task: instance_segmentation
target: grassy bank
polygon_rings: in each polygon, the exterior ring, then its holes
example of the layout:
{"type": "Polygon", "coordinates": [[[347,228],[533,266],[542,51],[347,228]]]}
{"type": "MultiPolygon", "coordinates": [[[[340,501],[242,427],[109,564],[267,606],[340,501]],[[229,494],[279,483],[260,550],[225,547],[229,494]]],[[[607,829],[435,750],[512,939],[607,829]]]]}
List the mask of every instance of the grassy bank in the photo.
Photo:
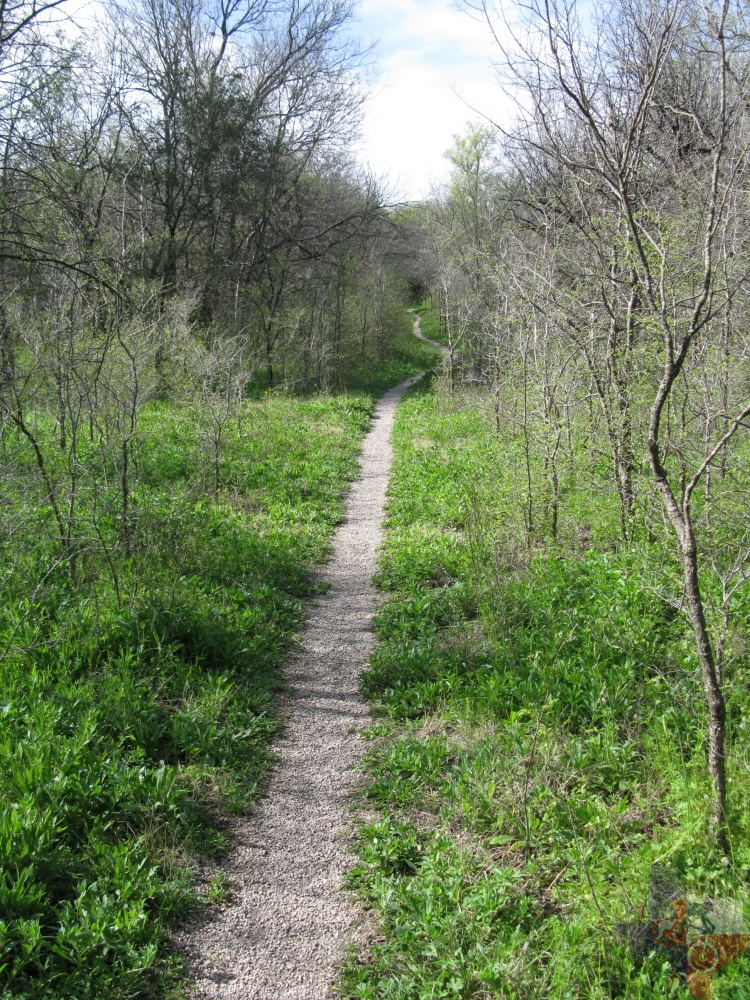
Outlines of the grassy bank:
{"type": "MultiPolygon", "coordinates": [[[[659,998],[688,992],[662,951],[635,958],[629,945],[634,925],[646,921],[658,884],[675,885],[699,899],[720,897],[746,903],[750,847],[750,777],[745,761],[745,721],[750,715],[746,654],[738,641],[727,682],[733,853],[730,864],[717,854],[710,834],[705,709],[700,679],[684,617],[663,595],[670,590],[672,569],[663,538],[643,534],[627,547],[617,544],[617,506],[602,468],[591,476],[571,462],[559,487],[562,501],[555,545],[540,531],[531,549],[522,544],[526,467],[523,443],[509,423],[496,428],[493,401],[467,392],[451,398],[422,386],[410,392],[398,412],[388,526],[379,582],[390,595],[377,621],[380,642],[363,686],[379,718],[369,733],[369,800],[381,818],[363,827],[352,885],[376,918],[381,934],[346,966],[346,996],[398,1000],[429,998],[659,998]]],[[[750,957],[737,957],[713,982],[714,997],[750,997],[750,957]]]]}
{"type": "Polygon", "coordinates": [[[440,321],[440,315],[438,309],[430,305],[429,301],[423,301],[412,310],[420,319],[420,329],[424,336],[448,347],[448,341],[442,328],[440,321]]]}
{"type": "Polygon", "coordinates": [[[222,897],[221,882],[196,885],[192,873],[196,858],[216,856],[228,847],[226,818],[251,804],[270,762],[268,740],[277,730],[273,699],[280,686],[279,668],[303,622],[303,599],[315,591],[308,568],[325,559],[344,489],[356,472],[356,456],[376,395],[423,365],[430,352],[405,336],[381,368],[353,376],[359,393],[303,399],[272,394],[243,404],[223,428],[217,469],[201,405],[154,402],[141,409],[138,432],[130,446],[130,479],[125,522],[119,460],[95,425],[81,427],[72,466],[57,440],[61,428],[43,408],[33,415],[33,429],[62,514],[72,511],[70,548],[62,554],[54,514],[29,441],[6,424],[2,445],[7,468],[15,469],[1,510],[4,539],[0,640],[0,996],[35,999],[161,996],[179,988],[180,970],[164,935],[169,924],[222,897]]]}
{"type": "MultiPolygon", "coordinates": [[[[55,558],[31,533],[17,546],[3,578],[3,664],[0,679],[0,757],[2,882],[0,886],[0,976],[6,995],[36,997],[134,996],[163,987],[162,928],[198,903],[188,874],[192,855],[220,852],[225,842],[218,816],[247,807],[269,762],[266,744],[275,727],[272,696],[279,683],[278,666],[301,623],[303,597],[312,591],[306,565],[324,558],[330,533],[339,516],[339,494],[355,472],[355,454],[372,405],[367,397],[300,401],[278,399],[247,405],[226,440],[219,497],[205,496],[200,428],[191,411],[158,404],[143,414],[138,483],[131,502],[137,510],[133,555],[115,566],[117,589],[103,553],[89,552],[75,589],[59,565],[31,609],[26,604],[32,583],[55,558]]],[[[97,526],[106,542],[115,543],[105,515],[97,526]]]]}

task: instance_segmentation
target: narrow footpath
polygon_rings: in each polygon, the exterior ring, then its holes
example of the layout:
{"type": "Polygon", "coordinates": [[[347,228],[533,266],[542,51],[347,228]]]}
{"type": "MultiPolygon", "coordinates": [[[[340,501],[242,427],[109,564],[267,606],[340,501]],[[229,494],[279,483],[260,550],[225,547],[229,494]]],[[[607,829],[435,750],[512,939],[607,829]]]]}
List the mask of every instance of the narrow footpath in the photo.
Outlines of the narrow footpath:
{"type": "Polygon", "coordinates": [[[342,877],[352,862],[347,843],[348,807],[360,781],[355,766],[364,748],[358,731],[368,723],[367,707],[359,699],[359,674],[375,643],[370,622],[380,600],[370,581],[375,571],[392,453],[390,439],[396,405],[406,389],[422,376],[414,376],[386,393],[378,402],[361,451],[359,475],[346,499],[344,520],[334,536],[332,560],[320,571],[320,578],[331,586],[314,606],[302,637],[301,651],[285,670],[292,689],[283,737],[276,746],[277,760],[265,797],[236,830],[235,849],[221,871],[234,885],[233,897],[212,920],[179,941],[189,960],[194,986],[191,996],[205,1000],[322,1000],[329,996],[336,969],[357,922],[357,913],[342,889],[342,877]]]}
{"type": "Polygon", "coordinates": [[[421,330],[421,324],[420,317],[412,310],[408,310],[415,317],[413,325],[413,334],[419,339],[440,350],[442,353],[447,354],[449,350],[447,346],[436,341],[424,335],[421,330]]]}

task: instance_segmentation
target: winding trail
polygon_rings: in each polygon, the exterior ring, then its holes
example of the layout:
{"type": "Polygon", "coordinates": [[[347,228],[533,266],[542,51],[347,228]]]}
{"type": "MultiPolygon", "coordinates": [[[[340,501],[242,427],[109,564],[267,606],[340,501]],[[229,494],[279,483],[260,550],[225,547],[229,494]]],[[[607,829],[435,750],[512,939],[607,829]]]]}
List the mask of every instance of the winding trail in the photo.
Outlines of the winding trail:
{"type": "Polygon", "coordinates": [[[420,317],[412,310],[408,311],[414,315],[413,333],[416,337],[438,349],[443,353],[447,353],[449,349],[446,345],[440,343],[424,335],[421,331],[421,324],[420,317]]]}
{"type": "Polygon", "coordinates": [[[359,475],[347,496],[344,519],[334,537],[332,559],[319,574],[331,587],[312,610],[301,640],[301,650],[285,670],[291,688],[283,737],[276,746],[277,762],[269,782],[266,798],[235,829],[235,849],[221,870],[236,888],[214,920],[182,935],[179,943],[191,967],[194,997],[206,1000],[324,1000],[329,994],[336,970],[359,918],[342,887],[342,877],[351,864],[346,835],[349,803],[360,782],[354,767],[364,748],[358,731],[368,723],[368,713],[358,694],[360,672],[375,643],[369,623],[380,600],[370,582],[375,571],[392,453],[390,439],[396,406],[404,391],[420,378],[418,374],[387,392],[378,402],[361,450],[359,475]]]}

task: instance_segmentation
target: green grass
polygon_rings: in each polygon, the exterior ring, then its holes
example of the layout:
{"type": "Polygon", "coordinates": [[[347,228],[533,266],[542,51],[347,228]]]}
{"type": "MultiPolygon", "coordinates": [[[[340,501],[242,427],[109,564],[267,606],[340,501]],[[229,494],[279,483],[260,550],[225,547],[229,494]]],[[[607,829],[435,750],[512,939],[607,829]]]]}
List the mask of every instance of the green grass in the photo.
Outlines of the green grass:
{"type": "MultiPolygon", "coordinates": [[[[356,452],[372,408],[370,396],[299,399],[276,397],[247,404],[225,435],[219,496],[210,495],[211,473],[195,411],[157,403],[143,412],[131,502],[135,520],[132,556],[125,558],[118,538],[118,493],[97,472],[94,444],[81,444],[82,481],[76,526],[79,549],[77,586],[55,561],[56,549],[50,514],[41,500],[31,464],[14,513],[26,509],[32,527],[6,541],[2,575],[0,724],[0,995],[30,999],[162,996],[179,982],[179,965],[168,949],[164,930],[175,920],[218,898],[216,884],[197,885],[191,873],[196,857],[214,857],[227,848],[226,817],[245,809],[254,798],[270,761],[268,739],[277,729],[273,699],[280,686],[279,667],[302,623],[303,599],[315,590],[307,568],[326,557],[331,531],[340,518],[340,495],[356,470],[356,452]],[[31,604],[35,580],[48,579],[31,604]]],[[[4,443],[8,452],[18,444],[9,434],[4,443]]]]}
{"type": "Polygon", "coordinates": [[[439,356],[436,350],[412,335],[412,319],[407,315],[402,318],[403,324],[387,357],[376,364],[369,360],[351,358],[341,382],[341,389],[350,392],[365,392],[377,397],[392,386],[418,372],[428,370],[434,366],[439,356]]]}
{"type": "MultiPolygon", "coordinates": [[[[687,994],[662,954],[635,961],[623,926],[647,919],[650,881],[659,870],[696,897],[730,897],[746,903],[750,861],[750,774],[745,763],[745,721],[750,715],[746,654],[736,655],[728,681],[733,858],[726,868],[710,837],[705,737],[706,716],[697,666],[684,619],[663,597],[671,571],[662,540],[617,546],[617,501],[605,488],[605,470],[595,483],[573,465],[564,475],[558,544],[544,540],[541,503],[538,540],[530,552],[520,544],[525,499],[522,447],[510,426],[495,432],[491,400],[464,392],[452,400],[422,384],[410,392],[398,410],[387,532],[378,582],[391,594],[377,620],[379,642],[362,686],[379,718],[369,733],[367,796],[381,818],[360,827],[359,858],[349,881],[380,923],[380,936],[347,963],[342,988],[347,997],[386,1000],[495,997],[510,1000],[586,998],[644,1000],[687,994]]],[[[750,998],[750,956],[743,956],[724,969],[712,984],[714,997],[750,998]]]]}
{"type": "Polygon", "coordinates": [[[223,429],[216,490],[214,457],[205,414],[198,405],[161,401],[143,407],[129,453],[128,522],[123,518],[121,427],[105,405],[83,421],[73,412],[63,436],[53,400],[37,389],[37,409],[25,415],[39,444],[62,517],[69,520],[71,539],[65,552],[30,442],[6,423],[0,442],[5,490],[0,516],[3,555],[0,582],[0,996],[38,1000],[181,996],[181,965],[168,946],[170,925],[225,898],[228,888],[217,876],[196,882],[196,861],[217,858],[231,846],[228,819],[251,805],[271,762],[269,740],[278,730],[274,701],[282,685],[280,669],[302,625],[305,599],[317,591],[309,569],[327,557],[344,487],[356,475],[356,453],[378,394],[434,362],[435,351],[412,337],[405,317],[401,329],[385,343],[380,363],[342,358],[342,383],[330,394],[298,399],[283,387],[270,394],[256,387],[223,429]]]}
{"type": "Polygon", "coordinates": [[[423,301],[411,311],[420,317],[420,329],[424,336],[448,347],[448,342],[441,325],[439,311],[436,307],[431,306],[427,301],[423,301]]]}

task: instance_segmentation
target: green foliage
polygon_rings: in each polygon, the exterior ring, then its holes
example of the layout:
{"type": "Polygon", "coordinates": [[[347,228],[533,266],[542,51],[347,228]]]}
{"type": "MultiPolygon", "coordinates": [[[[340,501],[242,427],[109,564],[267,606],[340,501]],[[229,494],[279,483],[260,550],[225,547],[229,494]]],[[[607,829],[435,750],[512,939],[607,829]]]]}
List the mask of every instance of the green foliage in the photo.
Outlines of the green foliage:
{"type": "MultiPolygon", "coordinates": [[[[728,680],[733,857],[729,868],[717,854],[709,828],[711,786],[706,764],[704,699],[691,638],[682,614],[661,595],[670,593],[673,569],[661,543],[617,544],[616,496],[600,488],[597,501],[577,466],[566,471],[567,543],[518,546],[525,471],[513,436],[498,437],[483,398],[466,395],[451,401],[421,385],[408,396],[398,412],[388,526],[378,581],[391,595],[377,618],[379,642],[362,686],[381,719],[370,731],[368,796],[382,818],[360,829],[359,856],[350,883],[378,916],[384,935],[346,965],[344,991],[348,997],[412,1000],[419,998],[657,998],[688,994],[660,953],[635,961],[623,927],[644,921],[653,866],[666,861],[677,871],[681,886],[698,897],[746,898],[750,843],[750,776],[744,763],[743,727],[749,706],[744,655],[737,654],[728,680]],[[589,530],[584,543],[574,529],[582,516],[589,530]]],[[[714,979],[714,995],[741,996],[750,973],[750,958],[742,955],[714,979]]]]}
{"type": "MultiPolygon", "coordinates": [[[[213,878],[202,891],[191,875],[192,858],[214,856],[227,846],[222,817],[248,807],[269,764],[268,739],[278,729],[272,702],[281,682],[278,668],[302,622],[302,598],[315,590],[307,567],[325,557],[345,484],[356,473],[356,451],[373,405],[367,396],[296,400],[273,396],[244,406],[225,434],[219,496],[205,496],[211,480],[196,412],[161,402],[143,411],[131,501],[133,513],[132,554],[126,558],[119,541],[117,477],[90,485],[96,473],[94,442],[82,446],[78,459],[89,472],[80,499],[78,585],[58,565],[30,604],[33,585],[55,562],[56,538],[50,516],[34,488],[16,500],[15,515],[26,514],[35,530],[11,536],[5,544],[0,638],[0,995],[32,999],[161,996],[180,969],[166,946],[165,928],[175,919],[225,897],[229,887],[213,878]]],[[[39,420],[41,439],[54,427],[39,420]]],[[[18,444],[6,430],[6,450],[18,444]]]]}
{"type": "Polygon", "coordinates": [[[432,368],[438,359],[436,349],[412,336],[412,320],[400,309],[398,333],[386,357],[376,365],[366,359],[351,358],[346,374],[341,378],[342,387],[348,391],[367,392],[377,397],[393,385],[419,372],[432,368]]]}
{"type": "Polygon", "coordinates": [[[411,311],[420,316],[420,329],[424,336],[439,343],[447,345],[448,343],[440,322],[440,316],[438,308],[425,301],[416,307],[411,311]]]}

